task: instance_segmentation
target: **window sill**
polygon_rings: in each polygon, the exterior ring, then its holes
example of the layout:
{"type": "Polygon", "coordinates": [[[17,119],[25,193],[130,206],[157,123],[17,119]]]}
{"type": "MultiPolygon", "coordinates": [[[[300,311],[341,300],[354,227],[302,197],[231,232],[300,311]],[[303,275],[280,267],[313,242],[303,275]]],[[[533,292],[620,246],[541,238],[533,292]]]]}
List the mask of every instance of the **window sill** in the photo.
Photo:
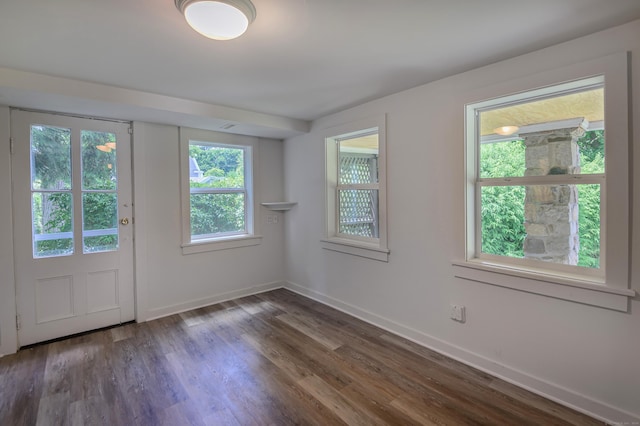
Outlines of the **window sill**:
{"type": "Polygon", "coordinates": [[[214,239],[204,240],[196,242],[188,243],[182,245],[182,254],[186,255],[205,252],[223,250],[244,247],[253,246],[261,244],[262,236],[258,235],[244,235],[240,236],[236,236],[214,239]]]}
{"type": "Polygon", "coordinates": [[[321,240],[321,245],[323,249],[349,254],[370,259],[384,262],[388,262],[390,251],[387,249],[383,249],[377,246],[345,239],[335,238],[321,240]]]}
{"type": "Polygon", "coordinates": [[[456,261],[452,262],[455,277],[483,283],[580,303],[624,312],[628,311],[629,304],[628,299],[636,296],[635,290],[624,289],[607,286],[600,282],[571,276],[552,275],[528,270],[512,268],[478,260],[456,261]]]}

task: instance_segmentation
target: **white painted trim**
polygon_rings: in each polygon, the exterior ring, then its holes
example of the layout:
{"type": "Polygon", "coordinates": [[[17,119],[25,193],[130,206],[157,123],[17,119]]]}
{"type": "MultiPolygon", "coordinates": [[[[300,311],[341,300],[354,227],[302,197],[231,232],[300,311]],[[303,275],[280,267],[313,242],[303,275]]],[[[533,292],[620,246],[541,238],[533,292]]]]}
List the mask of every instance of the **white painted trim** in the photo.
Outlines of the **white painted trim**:
{"type": "Polygon", "coordinates": [[[0,241],[0,281],[0,357],[17,352],[18,342],[16,326],[16,296],[15,291],[13,231],[13,212],[11,178],[11,157],[9,148],[10,134],[10,108],[1,106],[0,111],[0,153],[0,216],[3,220],[0,224],[0,233],[3,237],[0,241]]]}
{"type": "Polygon", "coordinates": [[[573,184],[577,185],[584,184],[596,184],[601,185],[607,182],[604,174],[560,174],[558,175],[526,176],[503,177],[497,178],[477,178],[477,184],[482,187],[495,186],[523,186],[546,185],[554,185],[573,184]]]}
{"type": "Polygon", "coordinates": [[[599,284],[595,281],[588,281],[583,277],[566,275],[566,276],[551,274],[547,271],[537,272],[515,267],[511,268],[500,265],[489,264],[481,261],[474,260],[472,261],[462,261],[453,263],[455,277],[468,280],[512,289],[605,308],[625,312],[629,310],[629,298],[633,298],[637,293],[633,290],[608,287],[602,283],[599,284]]]}
{"type": "Polygon", "coordinates": [[[382,249],[375,245],[368,245],[364,242],[360,243],[358,241],[350,239],[348,240],[342,240],[338,238],[327,239],[321,240],[321,247],[324,249],[348,254],[380,261],[387,262],[389,261],[389,257],[390,251],[387,249],[382,249]]]}
{"type": "MultiPolygon", "coordinates": [[[[511,81],[506,90],[503,84],[482,88],[490,94],[483,96],[485,100],[465,102],[465,209],[466,213],[465,232],[465,260],[470,261],[485,257],[480,248],[481,234],[479,207],[479,192],[476,188],[477,172],[479,168],[477,135],[479,134],[477,116],[480,110],[519,101],[525,97],[543,97],[605,82],[605,119],[607,123],[606,163],[607,177],[601,188],[601,215],[604,225],[601,231],[601,270],[605,275],[604,286],[628,291],[630,284],[629,266],[631,261],[629,245],[630,232],[629,175],[629,118],[628,114],[629,100],[628,71],[629,55],[626,51],[614,54],[511,81]]],[[[626,303],[620,299],[613,302],[614,309],[623,310],[622,305],[626,303]]],[[[549,273],[556,268],[549,263],[549,273]]],[[[542,293],[553,297],[553,292],[542,293]]],[[[513,182],[525,180],[513,178],[513,182]]],[[[490,279],[487,272],[484,279],[490,279]]],[[[596,179],[595,175],[588,180],[596,179]]],[[[492,281],[496,286],[501,284],[492,281]]],[[[612,303],[608,300],[607,307],[612,303]]]]}
{"type": "Polygon", "coordinates": [[[523,134],[541,132],[556,130],[561,129],[574,129],[579,127],[584,130],[588,130],[589,124],[588,120],[582,117],[579,118],[554,121],[524,126],[519,130],[518,135],[523,134]]]}
{"type": "Polygon", "coordinates": [[[148,217],[147,202],[147,165],[146,154],[148,146],[148,142],[145,137],[146,124],[139,122],[133,122],[132,149],[133,210],[134,244],[134,277],[135,299],[135,317],[137,322],[144,322],[147,318],[148,296],[148,252],[147,248],[148,234],[144,218],[148,217]],[[142,220],[135,221],[136,216],[142,220]]]}
{"type": "Polygon", "coordinates": [[[274,211],[287,211],[289,210],[296,205],[297,205],[297,202],[263,202],[260,204],[269,210],[274,211]]]}
{"type": "MultiPolygon", "coordinates": [[[[179,147],[181,214],[182,240],[182,255],[241,247],[260,244],[262,238],[259,234],[260,223],[258,219],[259,211],[259,185],[257,181],[259,162],[259,138],[181,127],[179,131],[179,147]],[[190,200],[191,192],[189,174],[189,148],[192,143],[222,147],[230,147],[244,150],[245,186],[243,190],[246,195],[245,208],[245,233],[238,235],[221,235],[210,239],[192,240],[190,221],[190,200]]],[[[217,188],[210,191],[217,192],[217,188]]]]}
{"type": "Polygon", "coordinates": [[[378,149],[365,148],[351,147],[341,147],[341,152],[359,154],[365,154],[378,155],[379,151],[378,149]]]}
{"type": "Polygon", "coordinates": [[[195,241],[181,246],[183,255],[222,250],[259,245],[262,241],[262,236],[258,235],[243,235],[241,236],[235,236],[223,238],[219,238],[208,240],[195,241]]]}
{"type": "Polygon", "coordinates": [[[284,288],[286,282],[280,281],[262,284],[255,286],[203,298],[191,300],[186,302],[159,308],[155,308],[148,311],[148,318],[145,320],[149,321],[179,313],[212,305],[239,298],[250,296],[278,289],[284,288]]]}
{"type": "Polygon", "coordinates": [[[365,310],[351,304],[345,303],[319,292],[291,282],[286,282],[285,288],[289,290],[322,303],[371,324],[453,359],[565,406],[610,424],[638,424],[640,420],[640,414],[631,413],[617,408],[574,391],[497,362],[480,354],[469,351],[463,348],[394,321],[365,310]]]}
{"type": "Polygon", "coordinates": [[[585,130],[600,130],[604,128],[604,120],[594,122],[598,124],[592,129],[591,124],[584,118],[579,118],[560,120],[523,126],[516,133],[506,136],[495,134],[486,135],[480,137],[480,143],[482,144],[509,141],[522,139],[521,135],[529,133],[548,131],[554,130],[580,127],[585,130]]]}
{"type": "Polygon", "coordinates": [[[374,244],[378,251],[388,253],[387,203],[386,152],[386,114],[379,114],[322,130],[325,146],[325,238],[322,243],[323,248],[340,252],[347,253],[378,260],[388,261],[388,258],[381,258],[379,254],[367,254],[374,252],[369,248],[374,244]],[[378,134],[378,182],[374,184],[343,185],[339,184],[338,145],[339,141],[359,136],[371,135],[378,134]],[[344,189],[370,189],[378,191],[378,226],[379,238],[366,238],[348,235],[339,233],[338,191],[344,189]]]}
{"type": "MultiPolygon", "coordinates": [[[[18,93],[25,92],[38,95],[41,101],[56,106],[55,110],[67,113],[80,113],[86,111],[74,105],[86,105],[86,102],[93,102],[97,109],[104,109],[104,105],[117,105],[121,114],[135,121],[161,122],[177,126],[202,124],[206,126],[217,126],[217,130],[225,130],[225,126],[230,123],[238,125],[226,130],[231,131],[239,131],[267,137],[284,138],[309,132],[310,125],[308,121],[184,99],[147,92],[35,73],[0,67],[0,86],[18,93]],[[78,104],[78,99],[85,101],[78,104]]],[[[105,117],[119,119],[123,117],[105,117]]]]}

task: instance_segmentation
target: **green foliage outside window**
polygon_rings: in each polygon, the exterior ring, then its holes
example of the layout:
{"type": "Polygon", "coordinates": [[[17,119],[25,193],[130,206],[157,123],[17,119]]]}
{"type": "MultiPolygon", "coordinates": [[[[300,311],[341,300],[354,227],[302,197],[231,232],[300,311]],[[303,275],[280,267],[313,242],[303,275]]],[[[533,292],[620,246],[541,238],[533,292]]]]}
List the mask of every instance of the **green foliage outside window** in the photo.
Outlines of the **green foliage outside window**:
{"type": "MultiPolygon", "coordinates": [[[[494,187],[483,187],[481,197],[482,249],[484,253],[520,258],[524,256],[523,245],[526,234],[524,223],[525,186],[496,186],[494,187]]],[[[580,245],[578,266],[599,268],[600,250],[600,185],[580,185],[578,197],[579,201],[579,235],[580,245]]],[[[513,176],[523,176],[525,168],[525,147],[521,139],[515,141],[482,145],[481,177],[487,178],[513,176]]],[[[578,141],[581,163],[581,173],[604,173],[604,130],[588,131],[578,141]]]]}
{"type": "MultiPolygon", "coordinates": [[[[246,202],[243,191],[234,193],[192,193],[190,197],[191,225],[191,236],[201,236],[224,233],[242,232],[246,229],[245,220],[245,206],[246,202]]],[[[243,189],[245,185],[244,172],[244,150],[239,148],[228,148],[224,147],[190,144],[189,151],[190,158],[194,158],[203,174],[203,179],[191,179],[190,188],[243,189]]]]}
{"type": "MultiPolygon", "coordinates": [[[[81,131],[82,153],[82,170],[83,190],[100,191],[117,191],[116,154],[117,150],[105,152],[95,148],[109,143],[116,144],[115,134],[95,131],[81,131]]],[[[83,227],[84,231],[113,229],[118,227],[118,201],[116,192],[84,192],[83,197],[83,227]]],[[[116,249],[118,245],[118,235],[101,235],[85,237],[83,242],[85,252],[103,251],[116,249]]]]}
{"type": "MultiPolygon", "coordinates": [[[[32,209],[32,217],[35,236],[42,236],[46,234],[67,233],[73,232],[73,212],[74,208],[71,194],[72,182],[71,159],[71,133],[68,129],[35,125],[31,127],[32,183],[33,192],[32,209]],[[43,190],[60,192],[39,192],[43,190]]],[[[115,151],[106,152],[96,149],[97,145],[116,142],[114,133],[81,131],[82,159],[82,190],[83,230],[106,230],[117,228],[116,159],[115,151]]],[[[35,252],[37,256],[69,254],[73,251],[73,237],[35,241],[35,252]]],[[[84,252],[90,252],[117,249],[118,235],[100,235],[84,238],[84,252]]]]}
{"type": "MultiPolygon", "coordinates": [[[[482,240],[482,251],[486,253],[512,257],[524,257],[523,245],[526,234],[524,226],[524,210],[525,186],[496,186],[494,187],[484,187],[481,194],[482,240]]],[[[480,175],[486,178],[492,178],[510,176],[523,176],[525,168],[525,146],[521,140],[508,142],[482,145],[482,157],[480,175]]]]}
{"type": "MultiPolygon", "coordinates": [[[[71,142],[69,129],[41,126],[32,126],[31,133],[32,189],[37,190],[62,191],[60,192],[32,192],[32,221],[35,235],[72,232],[72,203],[70,194],[63,191],[71,189],[71,142]]],[[[59,238],[35,242],[35,252],[39,255],[49,255],[68,254],[73,251],[73,238],[59,238]]]]}
{"type": "MultiPolygon", "coordinates": [[[[600,185],[583,185],[579,193],[579,225],[580,248],[578,265],[587,267],[598,268],[600,263],[600,185]]],[[[581,173],[605,173],[604,130],[587,132],[583,137],[578,140],[578,145],[580,149],[581,163],[581,173]]]]}

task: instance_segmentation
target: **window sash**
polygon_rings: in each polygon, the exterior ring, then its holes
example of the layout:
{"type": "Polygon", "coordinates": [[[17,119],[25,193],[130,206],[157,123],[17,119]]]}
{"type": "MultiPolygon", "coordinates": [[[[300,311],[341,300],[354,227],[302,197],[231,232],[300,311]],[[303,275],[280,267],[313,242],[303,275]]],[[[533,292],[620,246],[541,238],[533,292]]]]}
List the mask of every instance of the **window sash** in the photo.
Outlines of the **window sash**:
{"type": "Polygon", "coordinates": [[[336,185],[336,189],[339,190],[379,190],[379,184],[375,183],[371,183],[373,184],[340,184],[336,185]]]}
{"type": "MultiPolygon", "coordinates": [[[[343,191],[356,190],[369,190],[376,191],[379,204],[379,192],[380,188],[379,181],[365,184],[341,184],[341,166],[340,168],[341,155],[339,145],[340,141],[348,139],[337,140],[338,146],[336,164],[337,162],[335,193],[335,203],[336,227],[335,234],[337,237],[356,240],[366,242],[379,243],[379,206],[374,206],[373,213],[374,216],[372,224],[374,228],[373,234],[377,237],[371,237],[360,235],[341,232],[341,228],[344,222],[342,221],[341,212],[340,193],[343,191]]],[[[358,134],[357,137],[366,136],[377,133],[377,131],[358,134]]],[[[377,170],[376,174],[380,173],[377,170]]]]}
{"type": "MultiPolygon", "coordinates": [[[[235,235],[245,235],[249,234],[248,210],[248,204],[249,200],[248,191],[245,189],[232,189],[224,188],[220,189],[216,188],[191,188],[190,195],[205,195],[209,194],[213,195],[234,194],[243,194],[244,229],[242,231],[232,232],[222,232],[206,234],[195,234],[191,233],[191,241],[200,241],[206,239],[214,239],[219,237],[222,238],[235,235]]],[[[191,206],[190,208],[189,222],[191,222],[191,206]]]]}
{"type": "Polygon", "coordinates": [[[478,178],[475,183],[475,215],[474,220],[475,226],[475,258],[499,264],[517,266],[565,274],[574,274],[601,280],[606,276],[606,201],[606,174],[573,175],[567,174],[565,175],[552,175],[508,178],[478,178]],[[482,207],[481,196],[483,187],[518,186],[551,185],[575,185],[577,184],[596,184],[600,186],[600,268],[593,268],[576,265],[568,265],[551,262],[542,262],[537,260],[491,254],[482,251],[482,207]]]}
{"type": "Polygon", "coordinates": [[[247,196],[247,190],[244,188],[190,188],[190,194],[226,194],[243,193],[247,196]]]}
{"type": "MultiPolygon", "coordinates": [[[[471,258],[517,267],[539,269],[559,273],[576,274],[590,277],[605,278],[606,254],[606,173],[594,174],[566,174],[535,176],[524,176],[485,178],[480,177],[481,148],[480,113],[512,106],[524,104],[605,87],[605,75],[588,78],[532,90],[502,97],[500,101],[493,99],[467,106],[467,117],[472,119],[473,141],[472,149],[466,152],[468,162],[471,155],[473,166],[469,189],[473,188],[473,218],[469,223],[473,225],[474,233],[473,254],[471,258]],[[602,249],[600,253],[600,268],[591,268],[575,265],[567,265],[522,258],[489,254],[482,251],[482,188],[488,187],[511,186],[556,185],[576,185],[579,184],[596,184],[600,186],[600,213],[601,217],[600,226],[600,241],[602,249]],[[473,111],[470,115],[469,108],[473,111]]],[[[605,146],[606,153],[610,150],[608,142],[605,146]]]]}
{"type": "Polygon", "coordinates": [[[236,232],[223,232],[207,234],[200,234],[192,235],[192,242],[198,242],[204,240],[216,239],[220,238],[221,239],[234,236],[245,235],[248,233],[246,232],[238,231],[236,232]]]}
{"type": "Polygon", "coordinates": [[[477,178],[476,183],[480,186],[525,186],[536,185],[589,184],[605,184],[606,174],[565,174],[563,175],[552,175],[538,176],[520,177],[498,178],[477,178]]]}
{"type": "Polygon", "coordinates": [[[336,237],[351,239],[367,242],[378,243],[380,240],[379,236],[380,232],[379,191],[379,184],[365,184],[353,185],[337,185],[336,188],[335,198],[336,210],[336,237]],[[342,220],[341,213],[342,209],[340,201],[340,193],[344,190],[362,190],[375,191],[377,205],[373,205],[373,221],[369,222],[358,222],[348,223],[345,225],[370,223],[374,228],[372,233],[376,236],[372,237],[341,232],[341,226],[346,223],[342,220]]]}

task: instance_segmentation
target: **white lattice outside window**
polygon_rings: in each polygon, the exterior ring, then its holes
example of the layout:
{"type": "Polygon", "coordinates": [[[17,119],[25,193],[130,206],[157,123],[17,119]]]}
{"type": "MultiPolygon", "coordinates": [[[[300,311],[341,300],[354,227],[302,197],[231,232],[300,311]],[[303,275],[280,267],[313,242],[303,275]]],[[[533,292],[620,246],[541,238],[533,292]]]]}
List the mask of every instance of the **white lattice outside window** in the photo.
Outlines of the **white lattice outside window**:
{"type": "Polygon", "coordinates": [[[378,153],[365,154],[353,153],[348,152],[346,146],[349,142],[340,142],[340,170],[339,183],[337,187],[339,210],[339,234],[354,235],[369,238],[379,238],[378,223],[378,196],[379,186],[377,181],[378,175],[378,153]]]}

